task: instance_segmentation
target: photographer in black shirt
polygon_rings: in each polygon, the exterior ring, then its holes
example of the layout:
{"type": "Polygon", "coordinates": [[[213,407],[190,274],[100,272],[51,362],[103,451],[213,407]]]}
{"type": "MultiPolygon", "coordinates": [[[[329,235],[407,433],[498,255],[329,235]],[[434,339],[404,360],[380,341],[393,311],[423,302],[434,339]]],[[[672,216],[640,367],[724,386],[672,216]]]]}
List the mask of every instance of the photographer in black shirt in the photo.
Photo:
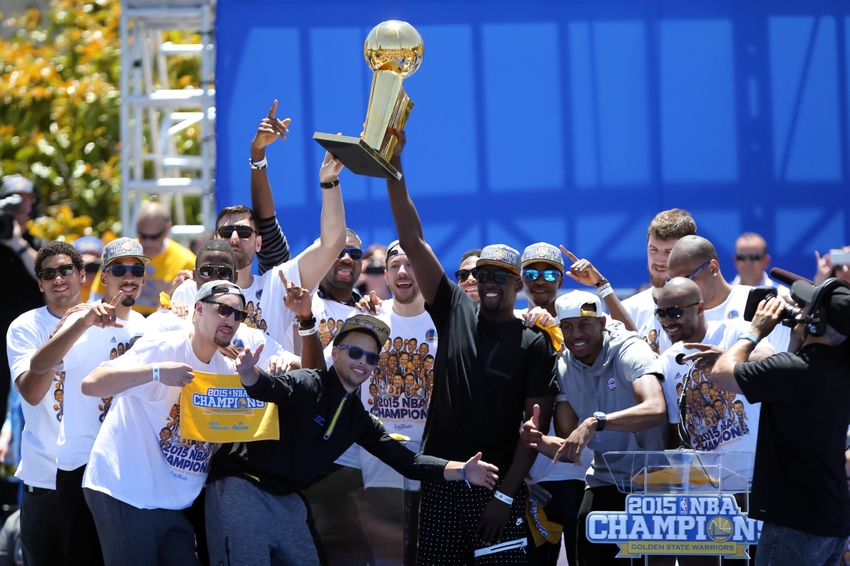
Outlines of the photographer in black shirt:
{"type": "Polygon", "coordinates": [[[772,298],[760,302],[748,332],[721,356],[714,366],[711,378],[721,387],[745,395],[749,401],[762,403],[749,515],[764,522],[759,544],[756,566],[836,565],[850,532],[850,503],[845,466],[845,444],[850,415],[850,287],[838,279],[829,279],[818,287],[799,280],[792,285],[792,297],[804,310],[795,314],[782,299],[772,298]],[[789,351],[755,362],[745,361],[755,346],[783,319],[798,321],[789,351]]]}

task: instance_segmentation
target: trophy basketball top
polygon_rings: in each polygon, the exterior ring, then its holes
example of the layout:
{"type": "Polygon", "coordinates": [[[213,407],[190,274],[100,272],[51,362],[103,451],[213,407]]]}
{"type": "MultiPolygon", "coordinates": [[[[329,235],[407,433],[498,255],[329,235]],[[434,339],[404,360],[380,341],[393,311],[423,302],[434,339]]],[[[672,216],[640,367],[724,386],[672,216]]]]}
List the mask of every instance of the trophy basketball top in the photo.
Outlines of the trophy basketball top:
{"type": "Polygon", "coordinates": [[[368,65],[375,71],[391,71],[406,78],[414,74],[422,63],[424,45],[421,36],[415,28],[407,22],[395,20],[388,20],[378,24],[368,34],[364,47],[364,55],[368,65]]]}

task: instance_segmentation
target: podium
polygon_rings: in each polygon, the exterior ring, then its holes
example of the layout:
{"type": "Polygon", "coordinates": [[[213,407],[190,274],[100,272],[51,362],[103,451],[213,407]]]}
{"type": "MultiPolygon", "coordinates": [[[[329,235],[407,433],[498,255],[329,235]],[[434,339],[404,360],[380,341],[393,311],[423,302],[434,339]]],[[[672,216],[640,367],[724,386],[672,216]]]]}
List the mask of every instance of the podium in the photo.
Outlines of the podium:
{"type": "MultiPolygon", "coordinates": [[[[744,509],[748,509],[754,454],[750,452],[702,452],[690,450],[667,450],[639,452],[608,452],[602,455],[608,472],[621,492],[627,494],[625,511],[594,511],[587,516],[586,533],[589,542],[619,545],[621,558],[644,558],[644,564],[662,563],[652,557],[720,556],[735,560],[743,566],[749,562],[748,545],[757,543],[761,523],[747,517],[744,509]]],[[[664,564],[673,563],[669,558],[664,564]]]]}

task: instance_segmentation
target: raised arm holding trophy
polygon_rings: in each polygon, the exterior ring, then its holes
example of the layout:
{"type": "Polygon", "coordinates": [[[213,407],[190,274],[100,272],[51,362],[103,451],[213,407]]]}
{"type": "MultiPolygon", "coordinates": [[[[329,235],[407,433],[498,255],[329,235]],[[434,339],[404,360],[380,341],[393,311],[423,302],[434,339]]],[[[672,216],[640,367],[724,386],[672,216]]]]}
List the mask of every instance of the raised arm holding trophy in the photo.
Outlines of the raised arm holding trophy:
{"type": "Polygon", "coordinates": [[[368,64],[374,72],[363,138],[319,133],[315,133],[313,138],[355,174],[400,180],[403,174],[389,163],[398,139],[387,130],[394,129],[402,131],[413,107],[413,102],[403,89],[403,80],[417,71],[423,59],[423,41],[416,29],[407,22],[391,20],[376,25],[368,34],[364,48],[364,55],[368,64]]]}

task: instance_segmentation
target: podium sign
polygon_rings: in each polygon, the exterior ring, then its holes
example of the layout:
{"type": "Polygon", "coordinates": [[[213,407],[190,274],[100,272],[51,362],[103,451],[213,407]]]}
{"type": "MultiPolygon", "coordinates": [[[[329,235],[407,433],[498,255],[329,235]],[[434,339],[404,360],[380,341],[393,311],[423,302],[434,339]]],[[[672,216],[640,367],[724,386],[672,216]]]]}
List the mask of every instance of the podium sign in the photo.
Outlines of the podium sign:
{"type": "Polygon", "coordinates": [[[750,480],[754,454],[750,452],[704,452],[689,450],[668,450],[662,451],[606,452],[602,458],[620,492],[627,493],[625,511],[593,511],[586,517],[586,539],[593,543],[619,545],[619,558],[661,555],[676,556],[722,556],[735,559],[749,559],[748,546],[758,542],[761,524],[742,511],[735,496],[746,496],[750,490],[750,480]]]}
{"type": "Polygon", "coordinates": [[[591,512],[587,518],[586,528],[587,540],[596,543],[617,544],[621,550],[617,557],[628,558],[649,555],[678,555],[724,556],[728,558],[748,558],[747,547],[751,544],[757,544],[760,529],[757,521],[749,518],[740,509],[733,495],[729,494],[659,495],[629,494],[626,500],[626,512],[591,512]]]}

